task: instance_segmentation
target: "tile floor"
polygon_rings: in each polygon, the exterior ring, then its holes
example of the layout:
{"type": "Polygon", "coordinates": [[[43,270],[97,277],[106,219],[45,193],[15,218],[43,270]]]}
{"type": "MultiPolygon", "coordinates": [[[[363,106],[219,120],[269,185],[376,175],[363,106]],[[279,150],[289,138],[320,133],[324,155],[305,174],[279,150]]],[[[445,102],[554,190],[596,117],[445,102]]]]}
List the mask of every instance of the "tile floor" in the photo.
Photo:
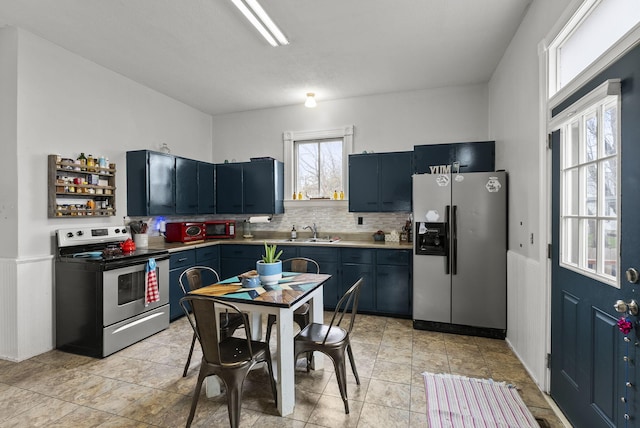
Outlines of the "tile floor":
{"type": "MultiPolygon", "coordinates": [[[[350,415],[345,414],[330,360],[326,360],[325,370],[308,374],[301,367],[296,373],[296,404],[294,413],[284,418],[277,416],[269,388],[265,388],[266,370],[259,369],[252,372],[245,383],[241,427],[427,427],[424,382],[420,372],[451,373],[510,382],[517,386],[525,402],[537,418],[544,418],[550,427],[563,427],[543,396],[504,341],[482,338],[413,330],[409,320],[359,315],[351,340],[362,385],[358,386],[348,366],[350,415]]],[[[189,411],[201,353],[196,352],[188,376],[182,379],[182,371],[191,338],[191,328],[183,317],[171,324],[170,328],[104,359],[94,359],[54,350],[19,363],[0,361],[0,427],[183,427],[189,411]]],[[[207,400],[203,391],[192,426],[224,427],[229,425],[225,394],[207,400]]]]}

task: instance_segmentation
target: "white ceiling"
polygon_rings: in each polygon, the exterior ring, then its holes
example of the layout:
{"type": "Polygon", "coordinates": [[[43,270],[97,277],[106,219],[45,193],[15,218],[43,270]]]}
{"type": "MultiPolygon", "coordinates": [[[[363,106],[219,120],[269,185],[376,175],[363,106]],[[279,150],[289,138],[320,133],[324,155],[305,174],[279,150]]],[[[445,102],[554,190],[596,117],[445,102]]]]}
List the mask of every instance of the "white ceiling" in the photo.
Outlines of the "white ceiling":
{"type": "Polygon", "coordinates": [[[261,4],[290,40],[290,45],[273,48],[250,25],[229,0],[0,0],[0,24],[20,27],[127,77],[212,115],[303,103],[305,92],[316,92],[318,101],[392,92],[481,83],[488,81],[532,0],[261,0],[261,4]]]}

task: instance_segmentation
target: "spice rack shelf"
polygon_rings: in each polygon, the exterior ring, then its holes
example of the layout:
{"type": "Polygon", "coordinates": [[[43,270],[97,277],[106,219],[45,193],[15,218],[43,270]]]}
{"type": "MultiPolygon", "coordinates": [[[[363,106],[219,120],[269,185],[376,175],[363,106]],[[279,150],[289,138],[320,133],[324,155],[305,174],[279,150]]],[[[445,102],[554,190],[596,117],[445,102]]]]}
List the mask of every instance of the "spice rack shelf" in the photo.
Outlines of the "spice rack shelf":
{"type": "Polygon", "coordinates": [[[115,164],[110,164],[106,167],[81,165],[72,160],[62,159],[57,155],[48,155],[48,218],[71,218],[81,216],[116,216],[115,184],[116,168],[115,164]]]}

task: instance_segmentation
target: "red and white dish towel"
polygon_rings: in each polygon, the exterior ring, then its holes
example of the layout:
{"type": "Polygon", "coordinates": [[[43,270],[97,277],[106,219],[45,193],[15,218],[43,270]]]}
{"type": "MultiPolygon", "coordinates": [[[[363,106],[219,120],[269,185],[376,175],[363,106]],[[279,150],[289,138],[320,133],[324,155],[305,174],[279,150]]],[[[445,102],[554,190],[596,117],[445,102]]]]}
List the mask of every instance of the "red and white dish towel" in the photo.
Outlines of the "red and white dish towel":
{"type": "Polygon", "coordinates": [[[150,258],[147,263],[145,270],[146,274],[145,277],[145,306],[147,306],[151,303],[156,302],[160,300],[159,291],[156,272],[156,262],[154,258],[150,258]]]}

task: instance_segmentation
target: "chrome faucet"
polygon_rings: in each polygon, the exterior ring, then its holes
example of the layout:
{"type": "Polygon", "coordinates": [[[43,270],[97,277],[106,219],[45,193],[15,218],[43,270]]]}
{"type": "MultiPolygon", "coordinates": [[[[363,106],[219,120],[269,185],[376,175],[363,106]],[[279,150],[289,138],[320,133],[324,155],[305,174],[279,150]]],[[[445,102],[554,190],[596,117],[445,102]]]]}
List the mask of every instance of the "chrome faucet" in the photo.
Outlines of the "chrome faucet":
{"type": "Polygon", "coordinates": [[[313,235],[313,239],[317,239],[317,227],[315,223],[313,223],[313,226],[305,226],[303,229],[303,230],[308,229],[312,231],[313,235]]]}

